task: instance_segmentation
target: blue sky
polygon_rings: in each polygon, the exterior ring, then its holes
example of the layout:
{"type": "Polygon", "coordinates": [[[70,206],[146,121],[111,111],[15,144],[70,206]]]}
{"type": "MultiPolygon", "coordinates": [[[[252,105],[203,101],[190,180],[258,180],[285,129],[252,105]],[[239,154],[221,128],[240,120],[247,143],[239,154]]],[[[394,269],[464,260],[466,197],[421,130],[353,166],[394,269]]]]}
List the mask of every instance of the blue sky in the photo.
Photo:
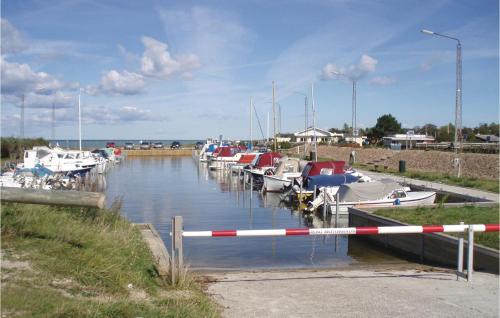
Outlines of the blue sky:
{"type": "MultiPolygon", "coordinates": [[[[281,109],[281,132],[294,132],[304,128],[304,94],[308,95],[311,112],[311,87],[313,83],[318,128],[340,127],[345,123],[351,123],[351,81],[334,75],[330,71],[340,71],[357,80],[358,127],[372,127],[380,115],[391,113],[406,127],[431,123],[442,125],[454,121],[455,97],[455,63],[456,45],[454,41],[419,33],[423,28],[460,38],[463,50],[463,124],[470,127],[483,122],[498,122],[499,110],[498,46],[499,32],[498,0],[471,1],[445,0],[422,1],[322,0],[258,1],[55,1],[24,1],[4,0],[2,4],[2,130],[2,136],[19,135],[21,99],[25,98],[25,135],[50,137],[52,104],[56,109],[56,138],[73,139],[77,137],[77,101],[80,88],[84,139],[199,139],[220,135],[235,139],[249,138],[249,104],[252,97],[265,135],[268,112],[272,121],[272,81],[276,81],[276,97],[281,109]]],[[[254,137],[262,135],[254,119],[254,137]]]]}

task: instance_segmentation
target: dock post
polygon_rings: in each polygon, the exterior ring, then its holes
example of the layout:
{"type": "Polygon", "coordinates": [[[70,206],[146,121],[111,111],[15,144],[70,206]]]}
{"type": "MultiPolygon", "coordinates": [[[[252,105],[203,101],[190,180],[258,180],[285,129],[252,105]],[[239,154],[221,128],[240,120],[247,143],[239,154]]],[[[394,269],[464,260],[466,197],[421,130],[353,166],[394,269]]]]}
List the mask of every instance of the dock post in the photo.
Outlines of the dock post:
{"type": "Polygon", "coordinates": [[[171,271],[171,275],[172,285],[174,285],[176,281],[176,276],[181,270],[183,266],[183,250],[182,237],[183,221],[182,216],[174,216],[172,219],[172,246],[171,271]]]}
{"type": "Polygon", "coordinates": [[[323,188],[323,201],[324,199],[323,206],[323,218],[324,222],[326,220],[327,204],[326,190],[326,186],[324,187],[323,188]]]}
{"type": "MultiPolygon", "coordinates": [[[[464,243],[463,232],[462,232],[458,234],[458,243],[457,262],[457,280],[459,280],[459,278],[463,272],[463,249],[464,243]]],[[[464,222],[460,222],[460,225],[464,225],[464,222]]]]}
{"type": "Polygon", "coordinates": [[[301,181],[300,187],[299,200],[298,199],[299,206],[299,210],[302,202],[302,196],[303,184],[301,181]]]}
{"type": "Polygon", "coordinates": [[[252,198],[253,186],[253,177],[254,176],[250,175],[250,198],[252,198]]]}
{"type": "Polygon", "coordinates": [[[335,222],[335,227],[338,227],[339,210],[339,194],[337,190],[336,197],[336,205],[335,222]]]}
{"type": "Polygon", "coordinates": [[[467,281],[470,282],[472,281],[473,265],[473,259],[474,239],[474,232],[473,225],[469,225],[468,230],[468,249],[467,270],[467,281]]]}
{"type": "Polygon", "coordinates": [[[313,192],[314,190],[313,195],[313,201],[316,200],[316,195],[317,187],[315,184],[314,187],[313,192]]]}

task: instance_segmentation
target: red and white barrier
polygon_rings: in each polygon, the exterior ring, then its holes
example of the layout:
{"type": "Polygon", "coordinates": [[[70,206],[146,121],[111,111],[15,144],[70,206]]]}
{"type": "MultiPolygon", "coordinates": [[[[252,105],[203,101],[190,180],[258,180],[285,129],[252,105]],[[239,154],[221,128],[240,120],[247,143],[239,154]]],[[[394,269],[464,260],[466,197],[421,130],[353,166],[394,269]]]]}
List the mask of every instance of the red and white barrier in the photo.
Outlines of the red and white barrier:
{"type": "Polygon", "coordinates": [[[500,231],[500,224],[476,224],[472,225],[435,225],[413,226],[395,226],[373,227],[358,227],[336,228],[302,228],[280,229],[256,230],[229,230],[207,231],[182,231],[182,237],[221,237],[244,236],[248,237],[271,236],[295,236],[318,235],[363,235],[386,234],[430,233],[443,232],[443,233],[460,232],[464,232],[470,228],[475,232],[496,232],[500,231]]]}

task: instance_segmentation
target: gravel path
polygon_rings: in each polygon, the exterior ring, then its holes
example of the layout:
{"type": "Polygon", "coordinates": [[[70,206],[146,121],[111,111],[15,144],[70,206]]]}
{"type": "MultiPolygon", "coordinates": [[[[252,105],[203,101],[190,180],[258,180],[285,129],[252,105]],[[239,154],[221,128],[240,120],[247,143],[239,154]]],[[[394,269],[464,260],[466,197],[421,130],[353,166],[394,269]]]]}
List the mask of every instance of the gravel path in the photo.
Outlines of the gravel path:
{"type": "Polygon", "coordinates": [[[426,270],[353,270],[254,272],[246,272],[211,274],[207,276],[216,281],[208,285],[208,291],[223,308],[223,317],[499,317],[499,276],[483,273],[474,273],[473,280],[470,284],[463,279],[457,282],[455,273],[436,269],[426,270]]]}

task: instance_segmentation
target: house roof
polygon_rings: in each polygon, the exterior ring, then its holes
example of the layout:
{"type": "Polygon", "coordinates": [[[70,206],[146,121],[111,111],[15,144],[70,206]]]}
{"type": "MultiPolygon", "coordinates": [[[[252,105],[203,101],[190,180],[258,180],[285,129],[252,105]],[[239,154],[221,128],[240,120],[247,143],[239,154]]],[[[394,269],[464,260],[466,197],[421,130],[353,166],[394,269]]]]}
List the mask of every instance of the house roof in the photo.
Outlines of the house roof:
{"type": "Polygon", "coordinates": [[[312,129],[314,128],[310,127],[306,130],[304,130],[294,133],[293,135],[297,137],[300,136],[312,136],[314,135],[314,131],[316,132],[316,136],[325,137],[331,137],[335,135],[330,132],[319,128],[312,129]]]}
{"type": "Polygon", "coordinates": [[[498,142],[500,141],[498,136],[492,135],[485,135],[477,134],[474,136],[478,139],[488,142],[498,142]]]}
{"type": "Polygon", "coordinates": [[[413,141],[433,141],[436,139],[435,138],[431,136],[421,135],[413,134],[415,135],[405,134],[394,134],[396,135],[386,136],[388,137],[383,137],[383,139],[395,141],[404,141],[408,140],[413,141]]]}

